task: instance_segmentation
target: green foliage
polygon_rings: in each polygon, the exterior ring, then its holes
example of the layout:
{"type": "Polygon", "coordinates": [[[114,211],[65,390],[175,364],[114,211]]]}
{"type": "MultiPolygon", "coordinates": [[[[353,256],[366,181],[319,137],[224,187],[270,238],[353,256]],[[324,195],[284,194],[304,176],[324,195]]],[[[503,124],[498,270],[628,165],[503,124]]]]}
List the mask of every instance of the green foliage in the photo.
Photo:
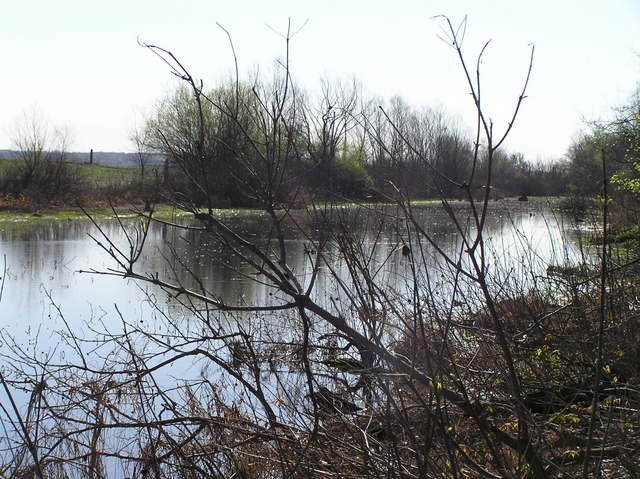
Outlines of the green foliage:
{"type": "Polygon", "coordinates": [[[590,133],[584,135],[574,142],[568,153],[570,164],[571,189],[576,193],[590,195],[601,191],[602,179],[603,172],[602,167],[603,157],[606,162],[607,179],[619,189],[636,195],[640,194],[640,89],[632,97],[627,105],[618,108],[617,117],[614,121],[607,123],[596,123],[590,133]]]}
{"type": "Polygon", "coordinates": [[[570,161],[570,189],[572,193],[584,196],[588,196],[601,191],[602,177],[602,138],[594,134],[591,134],[582,136],[572,144],[567,155],[570,161]]]}
{"type": "Polygon", "coordinates": [[[128,182],[136,180],[139,176],[139,168],[136,166],[119,166],[95,164],[77,163],[69,163],[68,166],[79,178],[89,181],[95,182],[126,181],[128,182]]]}
{"type": "Polygon", "coordinates": [[[640,225],[634,225],[629,228],[614,235],[610,242],[617,243],[625,243],[631,241],[635,241],[640,239],[640,225]]]}
{"type": "Polygon", "coordinates": [[[201,206],[221,199],[242,207],[257,201],[255,190],[273,171],[265,171],[268,157],[281,153],[272,151],[278,135],[287,134],[286,118],[275,119],[269,116],[259,103],[269,96],[257,86],[229,84],[204,92],[198,99],[192,90],[184,85],[159,103],[153,116],[147,122],[146,133],[151,149],[163,153],[182,172],[181,176],[172,178],[172,188],[201,206]]]}
{"type": "Polygon", "coordinates": [[[335,179],[335,189],[339,192],[354,198],[361,198],[365,196],[373,183],[365,167],[364,160],[364,154],[362,150],[355,147],[345,146],[342,152],[338,157],[335,163],[334,171],[335,179]]]}
{"type": "Polygon", "coordinates": [[[640,194],[640,90],[638,90],[629,105],[620,109],[620,117],[615,124],[615,134],[619,137],[624,149],[624,166],[619,173],[615,174],[612,178],[612,183],[616,184],[620,189],[630,192],[636,195],[640,194]]]}

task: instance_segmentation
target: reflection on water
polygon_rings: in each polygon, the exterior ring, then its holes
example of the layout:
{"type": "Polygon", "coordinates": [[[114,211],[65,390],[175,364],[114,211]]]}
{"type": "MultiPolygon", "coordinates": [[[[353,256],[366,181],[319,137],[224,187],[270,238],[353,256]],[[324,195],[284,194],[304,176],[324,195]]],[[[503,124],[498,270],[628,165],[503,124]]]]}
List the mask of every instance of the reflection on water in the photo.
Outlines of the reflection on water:
{"type": "MultiPolygon", "coordinates": [[[[121,323],[115,304],[126,320],[152,324],[157,313],[150,303],[154,301],[161,310],[175,312],[170,296],[156,287],[107,275],[77,272],[90,269],[105,271],[114,266],[112,260],[89,236],[99,237],[96,227],[87,221],[57,221],[48,224],[10,228],[0,226],[0,254],[5,256],[7,269],[0,311],[2,328],[30,348],[35,346],[29,343],[39,331],[39,349],[53,351],[57,344],[54,332],[67,327],[51,303],[58,305],[68,325],[79,335],[89,336],[92,329],[118,329],[121,323]]],[[[193,276],[200,277],[208,293],[229,303],[264,304],[278,301],[277,295],[267,286],[256,280],[255,269],[207,240],[197,231],[178,232],[173,228],[161,224],[152,226],[138,270],[190,286],[197,286],[193,276]]],[[[533,264],[564,263],[578,253],[567,236],[562,216],[548,208],[539,209],[519,207],[517,213],[505,208],[491,215],[486,228],[489,249],[496,251],[491,261],[500,263],[502,271],[511,271],[515,276],[528,274],[533,264]]],[[[401,253],[404,244],[412,245],[414,255],[419,253],[427,259],[427,267],[439,268],[444,266],[434,253],[433,246],[426,244],[419,249],[403,232],[403,223],[393,217],[394,209],[386,208],[386,220],[381,221],[379,215],[369,215],[345,209],[343,215],[350,220],[349,234],[357,235],[364,248],[369,248],[376,273],[390,288],[400,292],[408,287],[406,279],[410,260],[401,253]]],[[[435,235],[442,250],[455,255],[460,243],[455,229],[440,206],[425,206],[416,210],[422,226],[435,235]]],[[[288,266],[302,279],[311,272],[310,250],[314,245],[292,229],[286,242],[288,266]]],[[[254,217],[244,217],[232,221],[234,228],[256,241],[266,241],[270,233],[264,220],[254,217]]],[[[320,274],[317,286],[319,300],[337,295],[335,284],[328,275],[320,274]]],[[[126,239],[116,221],[105,221],[99,226],[122,247],[127,247],[126,239]]],[[[346,266],[337,258],[331,266],[341,275],[347,275],[346,266]]],[[[315,240],[322,236],[323,228],[311,228],[315,240]]]]}
{"type": "MultiPolygon", "coordinates": [[[[105,332],[120,333],[125,322],[139,328],[140,352],[151,343],[141,356],[157,364],[177,341],[176,351],[199,347],[223,356],[228,349],[233,367],[242,371],[243,344],[235,336],[227,340],[225,351],[217,330],[210,337],[200,333],[203,324],[185,313],[175,298],[155,286],[107,275],[114,261],[89,235],[108,247],[129,249],[127,238],[116,221],[100,222],[100,228],[115,243],[109,246],[89,221],[65,222],[15,227],[0,224],[0,254],[6,258],[5,284],[0,309],[2,341],[15,339],[13,355],[17,349],[61,364],[79,363],[58,331],[70,330],[75,338],[102,338],[105,332]],[[78,273],[92,269],[102,274],[78,273]],[[146,335],[154,332],[155,345],[146,335]],[[162,351],[153,357],[153,347],[162,351]],[[171,321],[171,332],[164,328],[171,321]]],[[[451,285],[440,277],[450,277],[448,266],[436,252],[436,245],[418,241],[394,207],[382,207],[374,212],[344,208],[331,212],[344,220],[326,247],[324,264],[315,284],[315,300],[330,309],[350,304],[348,286],[340,292],[338,282],[349,277],[348,266],[338,252],[336,242],[343,241],[361,252],[370,273],[391,299],[409,300],[399,308],[399,316],[412,309],[412,286],[411,267],[420,269],[418,277],[433,280],[434,295],[449,299],[451,285]]],[[[285,301],[258,276],[254,267],[196,230],[180,230],[156,223],[150,229],[146,247],[137,266],[137,273],[148,273],[172,283],[198,289],[229,304],[270,304],[285,301]]],[[[487,261],[494,266],[492,284],[519,279],[524,289],[551,263],[566,264],[579,253],[567,232],[562,216],[547,208],[502,202],[495,204],[485,228],[487,261]]],[[[258,315],[230,316],[226,324],[246,326],[245,332],[263,334],[254,357],[268,358],[269,368],[258,371],[270,405],[285,397],[304,396],[307,377],[300,373],[301,360],[291,336],[299,324],[284,314],[279,318],[258,315]],[[269,375],[273,367],[278,369],[278,378],[269,375]]],[[[321,220],[324,212],[299,212],[286,228],[286,263],[304,285],[311,276],[317,242],[330,237],[321,220]],[[291,225],[304,223],[307,237],[291,225]]],[[[243,390],[234,379],[224,380],[222,369],[203,355],[200,360],[188,356],[153,374],[154,384],[175,386],[200,378],[209,385],[216,385],[216,394],[236,398],[243,390]]],[[[415,211],[418,225],[433,236],[439,250],[457,258],[468,245],[462,245],[456,229],[440,206],[420,206],[415,211]]],[[[264,217],[247,215],[230,220],[229,226],[260,246],[263,251],[278,249],[264,217]]],[[[106,371],[109,380],[127,382],[137,381],[127,360],[126,346],[110,357],[113,368],[106,371]]],[[[100,370],[100,361],[109,354],[114,343],[79,342],[90,366],[100,370]]],[[[314,342],[316,363],[324,366],[339,345],[314,342]]],[[[460,205],[460,229],[473,232],[473,225],[460,205]]],[[[22,408],[29,402],[29,390],[16,389],[15,396],[22,408]]],[[[80,373],[76,379],[79,390],[92,385],[80,373]]],[[[163,414],[162,397],[149,400],[163,414]]],[[[138,224],[130,219],[124,226],[132,231],[138,224]]],[[[461,290],[462,303],[474,301],[461,290]]],[[[347,312],[356,316],[363,311],[354,307],[347,312]]],[[[282,406],[283,422],[287,424],[287,408],[282,406]]],[[[13,345],[0,344],[0,354],[13,345]]],[[[10,369],[11,364],[0,362],[0,368],[10,369]]],[[[0,403],[6,403],[4,392],[0,391],[0,403]]],[[[328,331],[317,329],[316,339],[328,331]]],[[[116,470],[116,459],[106,464],[116,470]]],[[[49,397],[57,398],[54,386],[49,397]]],[[[172,388],[169,395],[182,392],[172,388]]],[[[118,404],[124,409],[132,405],[118,404]]]]}

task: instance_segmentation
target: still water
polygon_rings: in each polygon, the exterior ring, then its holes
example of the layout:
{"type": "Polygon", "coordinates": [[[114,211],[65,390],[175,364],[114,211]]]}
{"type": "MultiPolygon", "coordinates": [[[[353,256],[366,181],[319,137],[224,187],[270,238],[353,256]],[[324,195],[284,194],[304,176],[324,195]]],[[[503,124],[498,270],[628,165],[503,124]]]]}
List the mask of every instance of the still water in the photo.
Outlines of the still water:
{"type": "MultiPolygon", "coordinates": [[[[184,313],[166,292],[154,286],[103,274],[79,272],[89,270],[108,272],[114,265],[113,261],[91,236],[100,240],[99,230],[89,221],[53,221],[46,224],[30,225],[0,224],[0,261],[4,258],[6,269],[0,307],[1,329],[5,340],[10,337],[27,352],[54,357],[63,357],[65,346],[59,343],[58,331],[71,331],[78,336],[87,338],[106,331],[115,332],[121,328],[122,319],[155,328],[159,310],[172,316],[184,313]]],[[[185,266],[198,276],[211,294],[229,304],[266,304],[279,300],[270,288],[256,281],[252,267],[208,242],[196,233],[177,231],[168,225],[156,224],[151,227],[138,267],[138,272],[150,272],[170,281],[193,285],[190,273],[185,272],[185,266]]],[[[493,253],[492,260],[516,275],[522,274],[521,268],[539,268],[542,274],[547,264],[566,264],[581,254],[572,235],[572,223],[549,205],[529,205],[501,202],[492,211],[486,231],[493,253]]],[[[350,219],[352,231],[359,231],[365,245],[376,245],[372,255],[382,267],[379,272],[390,287],[402,291],[408,265],[401,252],[402,245],[411,240],[403,237],[402,230],[391,222],[378,234],[378,227],[358,213],[350,219]]],[[[455,253],[459,241],[454,229],[439,205],[420,206],[417,213],[424,228],[435,235],[442,249],[455,253]]],[[[308,251],[310,240],[291,230],[287,235],[287,265],[303,279],[310,268],[308,251]]],[[[229,219],[229,223],[248,238],[261,242],[269,232],[259,217],[242,215],[229,219]]],[[[117,245],[126,245],[126,239],[119,224],[114,221],[102,221],[99,226],[117,245]]],[[[332,296],[335,283],[326,275],[320,275],[316,296],[332,296]]],[[[432,255],[434,268],[440,263],[431,248],[426,256],[432,255]]],[[[347,274],[343,265],[336,263],[338,274],[347,274]]],[[[323,233],[317,228],[315,235],[323,233]]]]}

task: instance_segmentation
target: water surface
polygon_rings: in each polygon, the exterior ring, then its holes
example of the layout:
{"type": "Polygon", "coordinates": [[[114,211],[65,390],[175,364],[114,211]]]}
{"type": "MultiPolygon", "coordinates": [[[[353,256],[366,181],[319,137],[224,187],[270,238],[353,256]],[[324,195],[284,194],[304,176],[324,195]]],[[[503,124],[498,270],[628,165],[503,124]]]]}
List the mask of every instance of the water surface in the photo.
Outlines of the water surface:
{"type": "MultiPolygon", "coordinates": [[[[70,330],[80,336],[89,337],[97,331],[119,331],[123,320],[149,326],[150,331],[157,327],[158,310],[178,316],[184,313],[169,294],[152,285],[102,274],[80,273],[92,269],[106,274],[115,263],[90,235],[106,244],[95,225],[88,221],[54,221],[48,224],[28,225],[0,225],[0,256],[6,258],[6,272],[0,312],[4,334],[11,336],[27,350],[39,349],[39,353],[62,355],[65,347],[58,344],[57,331],[70,330]]],[[[271,304],[281,300],[276,291],[257,281],[254,268],[196,231],[179,231],[164,224],[152,224],[136,271],[151,273],[174,283],[181,282],[190,287],[197,286],[191,274],[198,276],[210,294],[230,304],[271,304]]],[[[512,202],[494,206],[486,230],[492,261],[514,276],[533,276],[531,268],[538,268],[537,274],[542,274],[547,264],[564,264],[579,256],[579,251],[571,235],[571,223],[550,207],[530,206],[512,202]]],[[[371,249],[372,265],[376,265],[378,278],[396,291],[411,288],[407,282],[409,262],[401,253],[403,244],[412,244],[401,221],[393,218],[398,210],[387,208],[382,223],[377,215],[345,211],[344,216],[350,222],[348,232],[357,236],[363,247],[371,249]]],[[[287,264],[303,280],[312,271],[309,250],[323,233],[323,229],[309,220],[311,232],[307,238],[292,227],[286,231],[287,264]]],[[[436,204],[420,207],[415,211],[423,228],[434,235],[443,251],[456,255],[460,244],[455,229],[440,206],[436,204]]],[[[265,217],[241,215],[228,221],[231,226],[253,241],[264,242],[270,233],[265,217]]],[[[326,302],[340,295],[326,267],[318,281],[315,298],[326,302]]],[[[116,221],[100,221],[99,227],[116,245],[127,247],[126,237],[116,221]]],[[[443,263],[430,245],[424,244],[423,254],[427,261],[426,267],[441,268],[443,263]]],[[[346,267],[337,257],[332,267],[343,278],[348,274],[346,267]]],[[[136,227],[136,220],[128,220],[127,229],[136,227]]],[[[331,244],[328,249],[331,258],[331,244]]]]}

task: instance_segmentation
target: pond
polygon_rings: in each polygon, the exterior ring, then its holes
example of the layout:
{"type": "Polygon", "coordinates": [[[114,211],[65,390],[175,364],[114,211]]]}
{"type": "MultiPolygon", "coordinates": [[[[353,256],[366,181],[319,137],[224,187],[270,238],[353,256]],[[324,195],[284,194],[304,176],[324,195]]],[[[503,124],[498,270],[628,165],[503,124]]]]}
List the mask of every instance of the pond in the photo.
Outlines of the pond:
{"type": "MultiPolygon", "coordinates": [[[[164,223],[153,223],[143,231],[135,218],[119,221],[53,221],[31,225],[0,223],[0,255],[6,263],[0,305],[2,370],[11,372],[16,356],[39,359],[40,363],[63,365],[56,370],[64,375],[64,364],[86,362],[88,370],[99,370],[102,363],[109,361],[120,371],[105,378],[105,384],[130,385],[136,382],[126,370],[126,351],[113,352],[116,345],[124,345],[123,331],[135,329],[143,341],[135,346],[155,365],[171,354],[199,346],[207,347],[224,357],[226,349],[233,355],[234,342],[202,341],[199,329],[203,324],[198,307],[185,308],[179,303],[185,299],[151,284],[108,274],[115,265],[108,249],[127,249],[135,232],[147,231],[146,244],[134,271],[205,292],[209,296],[230,305],[275,305],[287,300],[247,261],[196,229],[178,229],[164,223]],[[153,348],[161,349],[173,341],[182,341],[183,348],[168,348],[154,357],[153,348]],[[154,339],[143,345],[145,337],[154,339]],[[191,344],[188,338],[200,338],[191,344]]],[[[453,286],[439,277],[451,277],[450,266],[437,254],[436,249],[455,257],[462,252],[460,236],[439,203],[420,203],[413,209],[417,224],[432,236],[434,243],[418,242],[396,207],[378,206],[361,209],[349,207],[293,212],[291,221],[283,225],[287,265],[304,286],[311,280],[317,244],[329,238],[315,284],[313,300],[337,314],[348,313],[350,301],[349,266],[338,252],[337,243],[342,241],[360,252],[370,273],[388,296],[411,305],[414,285],[411,272],[419,268],[421,277],[433,278],[433,295],[450,301],[453,286]],[[329,215],[332,222],[322,221],[329,215]]],[[[575,240],[575,226],[552,203],[493,202],[485,229],[487,257],[494,285],[517,279],[523,292],[545,272],[548,264],[565,265],[580,259],[583,252],[575,240]]],[[[226,375],[209,360],[187,356],[152,376],[156,386],[180,394],[180,385],[191,381],[216,388],[214,394],[231,398],[242,396],[241,376],[226,375]]],[[[267,336],[261,344],[281,345],[296,341],[294,323],[283,317],[247,313],[218,317],[218,325],[229,322],[228,332],[218,328],[217,333],[258,330],[267,336]]],[[[224,213],[226,225],[273,256],[280,246],[274,241],[268,218],[255,212],[224,213]]],[[[305,395],[305,377],[294,365],[269,366],[281,368],[276,376],[260,375],[270,404],[282,404],[281,398],[305,395]]],[[[58,382],[91,403],[91,393],[79,391],[93,386],[81,375],[72,383],[58,382]]],[[[456,204],[461,230],[473,230],[463,203],[456,204]]],[[[24,411],[29,401],[29,384],[22,390],[18,387],[13,394],[24,411]]],[[[50,391],[49,398],[65,411],[66,393],[50,391]]],[[[461,289],[458,302],[473,310],[473,298],[461,289]]],[[[163,395],[155,395],[148,402],[163,415],[163,395]]],[[[280,412],[285,423],[306,418],[287,414],[284,405],[280,412]]],[[[199,226],[188,218],[175,218],[183,224],[199,226]]],[[[353,384],[354,376],[347,373],[342,379],[353,384]]],[[[131,441],[126,431],[118,440],[131,441]]],[[[321,367],[322,355],[314,359],[321,367]]],[[[117,461],[111,461],[109,467],[117,468],[117,461]]],[[[22,366],[38,362],[25,360],[22,366]]],[[[0,401],[6,403],[3,391],[0,401]]]]}
{"type": "MultiPolygon", "coordinates": [[[[12,337],[27,350],[39,349],[41,354],[64,354],[64,348],[58,344],[57,331],[71,330],[79,336],[86,337],[101,329],[113,331],[121,327],[121,316],[131,322],[152,323],[159,311],[181,314],[171,295],[152,285],[88,271],[106,272],[115,265],[109,255],[93,238],[104,241],[95,225],[85,221],[54,221],[43,224],[0,224],[0,258],[4,258],[6,269],[0,312],[4,334],[12,337]]],[[[228,304],[271,304],[278,299],[275,292],[257,278],[253,267],[201,237],[198,232],[179,231],[165,224],[152,224],[137,270],[194,287],[193,275],[200,277],[210,294],[228,304]]],[[[541,268],[537,273],[542,273],[548,264],[566,264],[580,256],[581,252],[573,238],[574,224],[548,203],[525,204],[502,202],[494,206],[485,230],[493,260],[502,269],[514,270],[516,275],[523,275],[522,269],[541,268]]],[[[391,289],[403,290],[409,261],[402,255],[402,246],[412,240],[404,237],[394,221],[374,224],[360,213],[351,216],[346,209],[351,234],[359,233],[365,246],[370,244],[376,264],[383,265],[378,272],[391,289]]],[[[459,246],[458,235],[439,205],[431,203],[419,206],[416,212],[425,229],[434,234],[442,250],[454,254],[459,246]]],[[[310,271],[309,246],[323,232],[317,227],[310,237],[303,237],[294,228],[287,232],[287,265],[302,278],[310,271]]],[[[261,242],[269,233],[263,218],[253,212],[228,218],[228,223],[250,239],[261,242]]],[[[126,245],[123,230],[116,221],[99,221],[99,228],[117,244],[126,245]]],[[[316,295],[331,298],[336,284],[321,273],[316,295]]],[[[427,244],[428,267],[443,267],[431,247],[427,244]]],[[[335,264],[338,275],[348,274],[344,265],[335,264]]]]}

